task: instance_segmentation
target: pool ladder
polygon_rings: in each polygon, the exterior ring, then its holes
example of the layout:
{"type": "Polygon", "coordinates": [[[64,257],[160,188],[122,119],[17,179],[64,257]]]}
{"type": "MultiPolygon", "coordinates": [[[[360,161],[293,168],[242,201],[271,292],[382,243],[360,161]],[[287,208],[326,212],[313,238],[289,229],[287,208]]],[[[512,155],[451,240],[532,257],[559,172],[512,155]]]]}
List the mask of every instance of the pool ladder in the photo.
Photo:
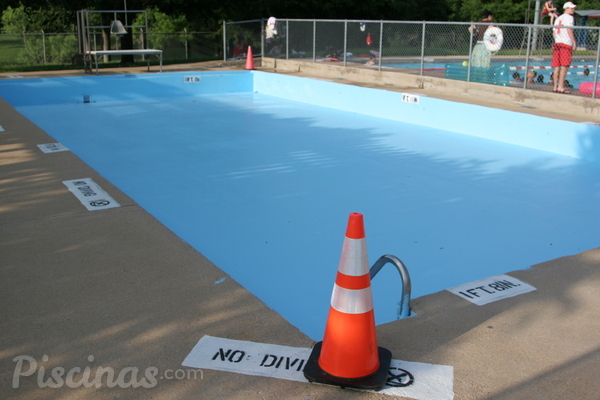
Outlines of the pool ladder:
{"type": "Polygon", "coordinates": [[[405,318],[411,315],[410,305],[411,285],[410,276],[408,270],[401,260],[395,256],[391,255],[383,255],[376,261],[370,269],[370,278],[373,279],[385,264],[390,263],[396,267],[400,275],[402,283],[402,294],[397,307],[397,319],[405,318]]]}

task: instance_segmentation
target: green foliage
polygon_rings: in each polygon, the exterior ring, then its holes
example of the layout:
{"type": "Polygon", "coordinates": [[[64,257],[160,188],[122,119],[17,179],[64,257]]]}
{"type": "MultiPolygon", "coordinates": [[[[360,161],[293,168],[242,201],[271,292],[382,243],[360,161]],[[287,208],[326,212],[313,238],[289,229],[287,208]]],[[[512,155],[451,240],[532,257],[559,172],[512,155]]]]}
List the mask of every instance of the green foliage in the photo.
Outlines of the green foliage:
{"type": "MultiPolygon", "coordinates": [[[[184,44],[186,40],[185,32],[188,28],[189,24],[184,15],[174,16],[170,16],[162,12],[157,7],[147,9],[147,19],[148,23],[147,32],[148,36],[147,39],[151,47],[166,50],[174,40],[184,44]],[[172,34],[174,32],[179,34],[172,34]],[[167,35],[166,33],[172,33],[167,35]]],[[[138,14],[133,22],[133,25],[145,25],[145,17],[143,13],[138,14]]],[[[134,33],[141,33],[140,28],[134,28],[134,33]]],[[[140,41],[141,36],[138,36],[138,41],[140,41]]]]}
{"type": "Polygon", "coordinates": [[[71,62],[72,57],[78,52],[78,40],[76,35],[64,34],[53,35],[46,38],[47,63],[56,64],[62,64],[71,62]]]}
{"type": "Polygon", "coordinates": [[[14,64],[17,59],[22,51],[22,41],[20,37],[15,35],[2,35],[0,38],[0,49],[3,49],[0,52],[0,65],[14,64]]]}
{"type": "MultiPolygon", "coordinates": [[[[189,24],[184,15],[171,16],[164,13],[154,6],[146,10],[148,22],[148,26],[151,31],[164,32],[173,32],[182,31],[189,28],[189,24]]],[[[142,25],[145,23],[144,18],[144,13],[137,14],[133,24],[136,25],[142,25]]]]}
{"type": "Polygon", "coordinates": [[[17,33],[39,31],[43,31],[47,33],[57,33],[75,30],[75,14],[60,8],[52,7],[35,9],[31,7],[27,7],[21,3],[15,8],[9,6],[3,11],[1,20],[4,33],[17,33]]]}
{"type": "Polygon", "coordinates": [[[76,36],[71,34],[31,34],[19,35],[22,39],[22,46],[15,48],[10,59],[11,62],[17,64],[37,64],[52,63],[56,64],[69,63],[78,50],[78,45],[76,36]]]}
{"type": "MultiPolygon", "coordinates": [[[[189,31],[219,31],[223,21],[239,21],[266,18],[273,16],[281,18],[304,19],[319,19],[445,21],[478,21],[484,8],[493,11],[496,22],[515,23],[523,23],[529,6],[531,14],[535,6],[535,0],[334,0],[324,1],[316,0],[254,0],[251,7],[240,0],[221,0],[217,2],[206,0],[133,0],[127,3],[129,9],[147,9],[151,32],[179,32],[185,28],[189,31]]],[[[21,3],[15,8],[15,0],[0,0],[0,7],[6,7],[6,17],[10,21],[2,21],[6,32],[16,29],[21,33],[24,26],[27,31],[43,30],[47,32],[58,32],[73,31],[76,19],[74,10],[81,9],[113,10],[122,8],[124,4],[110,0],[27,0],[25,8],[21,3]]],[[[577,2],[579,9],[600,9],[600,0],[582,0],[577,2]]],[[[597,19],[591,19],[590,23],[595,25],[597,19]]],[[[563,0],[556,2],[560,9],[563,0]]]]}
{"type": "Polygon", "coordinates": [[[31,21],[25,8],[22,4],[17,8],[7,7],[7,9],[3,11],[1,21],[2,19],[3,30],[2,28],[3,33],[22,33],[31,30],[31,21]]]}
{"type": "Polygon", "coordinates": [[[54,11],[34,10],[21,4],[16,8],[8,7],[2,14],[3,32],[9,34],[18,34],[22,41],[24,46],[19,51],[14,54],[14,60],[18,63],[39,64],[43,64],[44,62],[57,63],[69,62],[72,56],[77,53],[77,39],[74,35],[54,34],[48,34],[48,29],[64,29],[64,26],[52,19],[58,15],[54,11]]]}

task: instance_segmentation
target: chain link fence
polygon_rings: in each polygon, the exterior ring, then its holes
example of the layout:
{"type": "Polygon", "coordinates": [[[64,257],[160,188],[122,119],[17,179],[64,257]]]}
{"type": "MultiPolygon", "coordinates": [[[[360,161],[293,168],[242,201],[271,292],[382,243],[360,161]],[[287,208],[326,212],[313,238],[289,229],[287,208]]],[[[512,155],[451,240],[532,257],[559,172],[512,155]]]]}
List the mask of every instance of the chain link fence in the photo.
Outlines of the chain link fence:
{"type": "Polygon", "coordinates": [[[71,59],[78,51],[78,38],[76,33],[57,33],[51,34],[42,32],[38,33],[8,34],[0,34],[0,64],[9,65],[26,66],[44,64],[64,64],[71,63],[71,59]]]}
{"type": "MultiPolygon", "coordinates": [[[[496,24],[460,22],[324,20],[309,20],[277,19],[275,36],[270,32],[265,20],[224,24],[224,59],[244,57],[246,50],[241,54],[234,54],[234,44],[239,42],[253,46],[254,55],[288,59],[302,58],[312,62],[336,63],[341,65],[395,71],[406,73],[544,91],[553,91],[552,47],[554,43],[552,26],[527,24],[496,24]]],[[[600,89],[593,90],[598,82],[599,48],[599,27],[575,26],[574,31],[578,47],[573,53],[573,61],[566,78],[566,84],[572,93],[595,98],[600,95],[600,89]]]]}
{"type": "Polygon", "coordinates": [[[254,56],[260,56],[266,42],[270,42],[270,38],[266,39],[266,35],[261,34],[267,20],[249,20],[251,21],[231,22],[223,22],[223,57],[224,61],[228,60],[246,58],[248,47],[252,47],[254,56]]]}
{"type": "MultiPolygon", "coordinates": [[[[0,34],[0,66],[17,66],[22,67],[49,64],[63,65],[68,64],[77,65],[79,50],[77,33],[46,33],[42,31],[37,33],[9,34],[0,34]]],[[[221,37],[220,33],[210,32],[143,32],[139,30],[132,33],[133,48],[144,48],[144,41],[147,40],[148,48],[163,49],[163,61],[170,60],[185,60],[203,58],[218,58],[222,55],[221,37]]],[[[90,46],[92,50],[103,50],[104,37],[109,42],[111,49],[121,49],[122,45],[120,38],[116,35],[109,35],[99,30],[92,32],[90,38],[90,46]]],[[[135,57],[142,61],[142,56],[135,57]]]]}

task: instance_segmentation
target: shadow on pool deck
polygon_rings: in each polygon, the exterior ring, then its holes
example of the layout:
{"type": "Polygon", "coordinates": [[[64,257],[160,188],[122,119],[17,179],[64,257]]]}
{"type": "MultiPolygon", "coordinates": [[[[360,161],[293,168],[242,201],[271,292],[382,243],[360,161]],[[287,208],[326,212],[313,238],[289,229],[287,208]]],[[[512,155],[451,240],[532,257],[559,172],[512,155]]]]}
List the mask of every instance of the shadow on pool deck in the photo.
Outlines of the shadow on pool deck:
{"type": "MultiPolygon", "coordinates": [[[[125,399],[341,399],[386,399],[390,396],[209,370],[181,379],[160,379],[155,388],[50,388],[40,388],[39,381],[47,381],[52,368],[112,367],[117,373],[127,367],[138,367],[141,376],[147,367],[157,367],[161,374],[181,369],[183,359],[203,335],[308,348],[313,342],[155,219],[71,152],[43,154],[36,145],[55,141],[4,101],[0,101],[0,194],[0,295],[2,343],[0,362],[2,398],[11,399],[125,399]],[[63,179],[92,178],[121,204],[120,208],[88,212],[62,183],[63,179]],[[35,358],[38,369],[29,376],[21,376],[17,386],[13,378],[19,355],[35,358]]],[[[600,391],[596,370],[600,362],[600,248],[539,264],[528,270],[508,273],[538,288],[532,292],[478,307],[446,291],[412,300],[417,316],[378,326],[379,344],[391,350],[395,359],[454,366],[455,399],[594,399],[600,391]]],[[[23,362],[24,373],[30,363],[23,362]]]]}

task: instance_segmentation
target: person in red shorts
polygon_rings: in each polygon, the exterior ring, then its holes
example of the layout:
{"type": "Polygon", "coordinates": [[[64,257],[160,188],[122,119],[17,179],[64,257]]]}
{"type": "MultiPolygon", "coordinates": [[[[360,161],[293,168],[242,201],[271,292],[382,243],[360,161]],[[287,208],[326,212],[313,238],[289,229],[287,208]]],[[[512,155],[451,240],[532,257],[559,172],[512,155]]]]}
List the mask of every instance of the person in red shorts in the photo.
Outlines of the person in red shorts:
{"type": "Polygon", "coordinates": [[[558,14],[556,13],[556,9],[553,4],[553,0],[549,0],[544,3],[544,7],[541,14],[543,16],[547,15],[550,16],[550,24],[553,25],[556,18],[558,18],[558,14]]]}
{"type": "Polygon", "coordinates": [[[560,93],[571,93],[565,86],[565,80],[567,72],[571,64],[573,51],[576,47],[576,41],[575,36],[571,27],[574,26],[574,16],[576,5],[569,1],[563,5],[564,13],[556,19],[553,30],[553,34],[555,42],[553,46],[553,54],[551,63],[551,67],[554,68],[554,82],[553,91],[560,93]]]}

